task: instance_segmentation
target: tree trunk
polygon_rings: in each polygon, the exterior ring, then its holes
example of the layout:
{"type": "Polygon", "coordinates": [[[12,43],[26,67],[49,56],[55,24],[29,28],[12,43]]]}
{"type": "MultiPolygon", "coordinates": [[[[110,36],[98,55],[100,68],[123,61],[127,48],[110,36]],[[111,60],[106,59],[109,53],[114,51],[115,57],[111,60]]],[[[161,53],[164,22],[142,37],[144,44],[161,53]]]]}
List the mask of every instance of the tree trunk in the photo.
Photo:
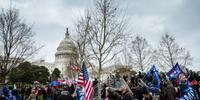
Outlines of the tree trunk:
{"type": "Polygon", "coordinates": [[[7,77],[3,75],[1,76],[0,77],[0,83],[5,83],[6,78],[7,77]]]}
{"type": "Polygon", "coordinates": [[[101,100],[101,62],[99,60],[99,64],[98,77],[98,85],[97,83],[98,87],[98,100],[101,100]]]}

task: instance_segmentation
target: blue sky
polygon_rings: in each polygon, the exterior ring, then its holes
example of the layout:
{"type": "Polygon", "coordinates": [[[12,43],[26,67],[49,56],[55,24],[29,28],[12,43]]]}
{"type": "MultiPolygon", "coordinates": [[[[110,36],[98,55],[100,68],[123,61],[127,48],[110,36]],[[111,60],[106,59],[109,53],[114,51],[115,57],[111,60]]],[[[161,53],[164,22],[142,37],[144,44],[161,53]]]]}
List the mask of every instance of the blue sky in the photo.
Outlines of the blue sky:
{"type": "MultiPolygon", "coordinates": [[[[200,70],[200,57],[199,55],[200,47],[198,43],[200,42],[200,0],[120,0],[120,6],[125,10],[128,17],[130,19],[129,24],[131,28],[133,33],[138,33],[143,35],[149,42],[153,47],[157,47],[161,37],[164,33],[164,31],[168,31],[176,38],[178,43],[190,51],[193,57],[193,69],[197,69],[200,70]]],[[[84,14],[85,9],[92,5],[92,0],[12,0],[12,6],[18,8],[20,11],[20,15],[24,18],[27,23],[34,25],[33,30],[37,35],[34,37],[38,44],[42,44],[46,46],[41,49],[39,53],[33,59],[45,59],[46,61],[53,62],[54,60],[54,54],[59,43],[64,37],[65,29],[67,27],[69,27],[69,30],[72,37],[76,36],[74,29],[74,24],[78,17],[84,14]]],[[[0,0],[0,8],[8,8],[10,5],[10,0],[0,0]]]]}

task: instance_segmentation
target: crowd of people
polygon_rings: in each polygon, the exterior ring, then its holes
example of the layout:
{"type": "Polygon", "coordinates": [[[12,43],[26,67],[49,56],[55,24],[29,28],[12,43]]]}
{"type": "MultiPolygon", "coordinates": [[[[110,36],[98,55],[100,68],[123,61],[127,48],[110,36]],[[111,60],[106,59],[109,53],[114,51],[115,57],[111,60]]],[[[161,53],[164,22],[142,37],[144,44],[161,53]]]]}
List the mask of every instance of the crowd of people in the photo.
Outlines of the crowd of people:
{"type": "Polygon", "coordinates": [[[173,79],[169,79],[166,74],[167,73],[161,73],[163,72],[158,73],[158,78],[152,74],[148,75],[145,73],[140,73],[139,71],[138,75],[126,76],[121,77],[126,81],[127,87],[122,81],[122,84],[120,84],[120,77],[119,75],[113,76],[112,75],[110,79],[107,83],[109,84],[104,84],[104,89],[103,89],[105,93],[102,93],[102,98],[107,98],[110,100],[200,100],[199,98],[200,94],[200,77],[197,73],[190,70],[188,73],[181,73],[177,76],[178,77],[173,79]],[[126,88],[122,87],[126,86],[126,88]],[[106,94],[106,95],[103,94],[107,93],[106,94]]]}
{"type": "MultiPolygon", "coordinates": [[[[109,76],[106,80],[101,83],[101,99],[104,100],[199,100],[200,92],[200,76],[196,73],[192,71],[189,71],[189,73],[180,73],[177,79],[168,79],[165,73],[160,72],[157,78],[150,72],[149,76],[148,74],[139,72],[138,74],[134,75],[120,76],[119,74],[113,75],[109,75],[109,76]],[[182,96],[190,90],[191,89],[192,89],[188,97],[184,97],[187,99],[183,99],[182,96]],[[192,99],[190,99],[190,96],[193,96],[192,99]],[[188,88],[187,92],[185,89],[188,88]],[[192,88],[187,87],[189,86],[192,88]]],[[[32,86],[17,87],[16,85],[12,86],[4,85],[0,91],[0,100],[84,100],[84,88],[80,86],[79,86],[74,82],[69,83],[67,84],[53,85],[50,83],[45,84],[47,85],[42,85],[37,81],[35,81],[32,86]]],[[[98,98],[98,90],[97,86],[98,82],[96,78],[93,82],[93,91],[94,89],[93,97],[90,99],[94,100],[98,98]]]]}
{"type": "Polygon", "coordinates": [[[77,97],[76,92],[77,91],[79,90],[80,92],[80,88],[77,88],[75,92],[75,84],[62,84],[53,86],[52,84],[41,85],[38,81],[35,81],[33,85],[29,86],[27,86],[20,88],[15,87],[11,86],[4,85],[0,93],[0,100],[76,100],[77,97]]]}

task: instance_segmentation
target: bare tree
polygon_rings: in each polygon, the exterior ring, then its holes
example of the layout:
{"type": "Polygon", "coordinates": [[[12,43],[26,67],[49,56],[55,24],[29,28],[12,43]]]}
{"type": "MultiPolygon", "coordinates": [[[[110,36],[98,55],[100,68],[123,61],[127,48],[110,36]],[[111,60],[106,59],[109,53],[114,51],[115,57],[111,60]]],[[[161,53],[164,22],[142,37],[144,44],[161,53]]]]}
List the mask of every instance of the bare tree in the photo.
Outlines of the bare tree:
{"type": "Polygon", "coordinates": [[[186,51],[186,49],[181,47],[177,44],[176,39],[172,36],[168,35],[170,34],[165,34],[162,38],[160,42],[160,47],[158,51],[159,58],[158,61],[159,59],[159,64],[161,64],[161,66],[169,67],[170,68],[176,64],[178,62],[180,65],[185,66],[191,64],[192,59],[189,51],[186,51]]]}
{"type": "Polygon", "coordinates": [[[121,64],[126,66],[127,67],[133,67],[132,64],[132,60],[134,59],[132,59],[130,50],[125,46],[124,45],[124,49],[122,51],[121,55],[117,56],[120,58],[120,62],[121,64]]]}
{"type": "Polygon", "coordinates": [[[120,54],[117,55],[114,63],[116,64],[116,62],[120,63],[120,64],[125,66],[126,67],[133,67],[131,54],[132,53],[129,47],[130,41],[132,40],[130,35],[127,35],[124,41],[122,47],[121,45],[122,49],[122,53],[121,51],[120,54]]]}
{"type": "Polygon", "coordinates": [[[12,68],[16,66],[21,62],[22,62],[26,59],[32,56],[37,50],[35,46],[35,43],[32,38],[34,35],[32,31],[32,27],[31,27],[26,24],[25,23],[22,18],[19,17],[19,13],[18,10],[14,9],[10,9],[6,10],[3,9],[1,13],[0,14],[0,44],[2,47],[1,46],[0,57],[0,80],[1,82],[5,82],[6,77],[12,68]]]}
{"type": "Polygon", "coordinates": [[[189,65],[193,65],[192,64],[191,60],[192,62],[192,57],[189,51],[185,51],[184,53],[184,57],[183,55],[181,65],[185,67],[185,66],[189,65]]]}
{"type": "Polygon", "coordinates": [[[87,24],[84,25],[84,32],[81,32],[81,34],[86,35],[88,44],[87,49],[87,53],[94,62],[98,63],[98,82],[98,96],[100,99],[101,92],[100,85],[101,79],[100,81],[101,73],[103,65],[111,61],[121,50],[116,48],[118,46],[122,43],[122,39],[124,38],[125,34],[125,26],[126,28],[125,18],[124,16],[120,16],[119,9],[117,2],[114,1],[116,0],[96,0],[95,2],[95,6],[93,10],[90,10],[90,14],[88,18],[88,14],[84,20],[87,24]]]}
{"type": "Polygon", "coordinates": [[[94,66],[90,61],[90,59],[94,59],[89,55],[88,51],[89,53],[88,47],[90,46],[89,43],[90,40],[88,36],[89,36],[88,34],[91,30],[91,14],[89,10],[88,9],[85,16],[81,16],[81,17],[75,24],[76,31],[78,34],[78,39],[77,37],[76,42],[78,49],[79,59],[78,63],[79,61],[79,66],[81,66],[82,62],[85,61],[89,66],[90,67],[91,67],[92,72],[90,72],[94,75],[92,75],[93,79],[94,77],[97,72],[94,67],[94,66]]]}
{"type": "Polygon", "coordinates": [[[150,47],[150,46],[145,38],[140,36],[136,36],[134,40],[132,41],[131,46],[132,57],[133,65],[134,65],[142,71],[144,71],[145,68],[143,67],[148,66],[152,63],[153,59],[153,51],[150,47]]]}
{"type": "Polygon", "coordinates": [[[88,59],[89,57],[88,53],[87,52],[87,47],[89,42],[88,35],[89,31],[91,31],[91,27],[90,22],[91,16],[89,12],[88,10],[86,16],[80,18],[75,24],[76,31],[78,34],[78,39],[76,41],[78,49],[79,58],[79,62],[80,66],[81,64],[84,59],[88,59]]]}

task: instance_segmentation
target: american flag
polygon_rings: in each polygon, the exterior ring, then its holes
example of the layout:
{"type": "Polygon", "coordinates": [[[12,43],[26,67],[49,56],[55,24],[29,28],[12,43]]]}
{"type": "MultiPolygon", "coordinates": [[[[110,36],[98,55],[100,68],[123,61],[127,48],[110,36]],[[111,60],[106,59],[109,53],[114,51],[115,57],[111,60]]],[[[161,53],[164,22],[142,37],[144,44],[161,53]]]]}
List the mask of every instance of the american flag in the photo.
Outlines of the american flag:
{"type": "Polygon", "coordinates": [[[69,65],[70,69],[73,71],[80,71],[80,68],[74,64],[70,62],[69,65]]]}
{"type": "Polygon", "coordinates": [[[77,84],[81,86],[84,84],[83,75],[82,70],[79,75],[79,77],[77,81],[77,84]]]}
{"type": "Polygon", "coordinates": [[[86,63],[83,63],[81,73],[80,71],[79,77],[77,81],[78,86],[79,85],[83,85],[85,89],[85,100],[91,100],[91,95],[92,97],[93,91],[92,82],[89,81],[89,76],[86,65],[84,64],[86,63]]]}

